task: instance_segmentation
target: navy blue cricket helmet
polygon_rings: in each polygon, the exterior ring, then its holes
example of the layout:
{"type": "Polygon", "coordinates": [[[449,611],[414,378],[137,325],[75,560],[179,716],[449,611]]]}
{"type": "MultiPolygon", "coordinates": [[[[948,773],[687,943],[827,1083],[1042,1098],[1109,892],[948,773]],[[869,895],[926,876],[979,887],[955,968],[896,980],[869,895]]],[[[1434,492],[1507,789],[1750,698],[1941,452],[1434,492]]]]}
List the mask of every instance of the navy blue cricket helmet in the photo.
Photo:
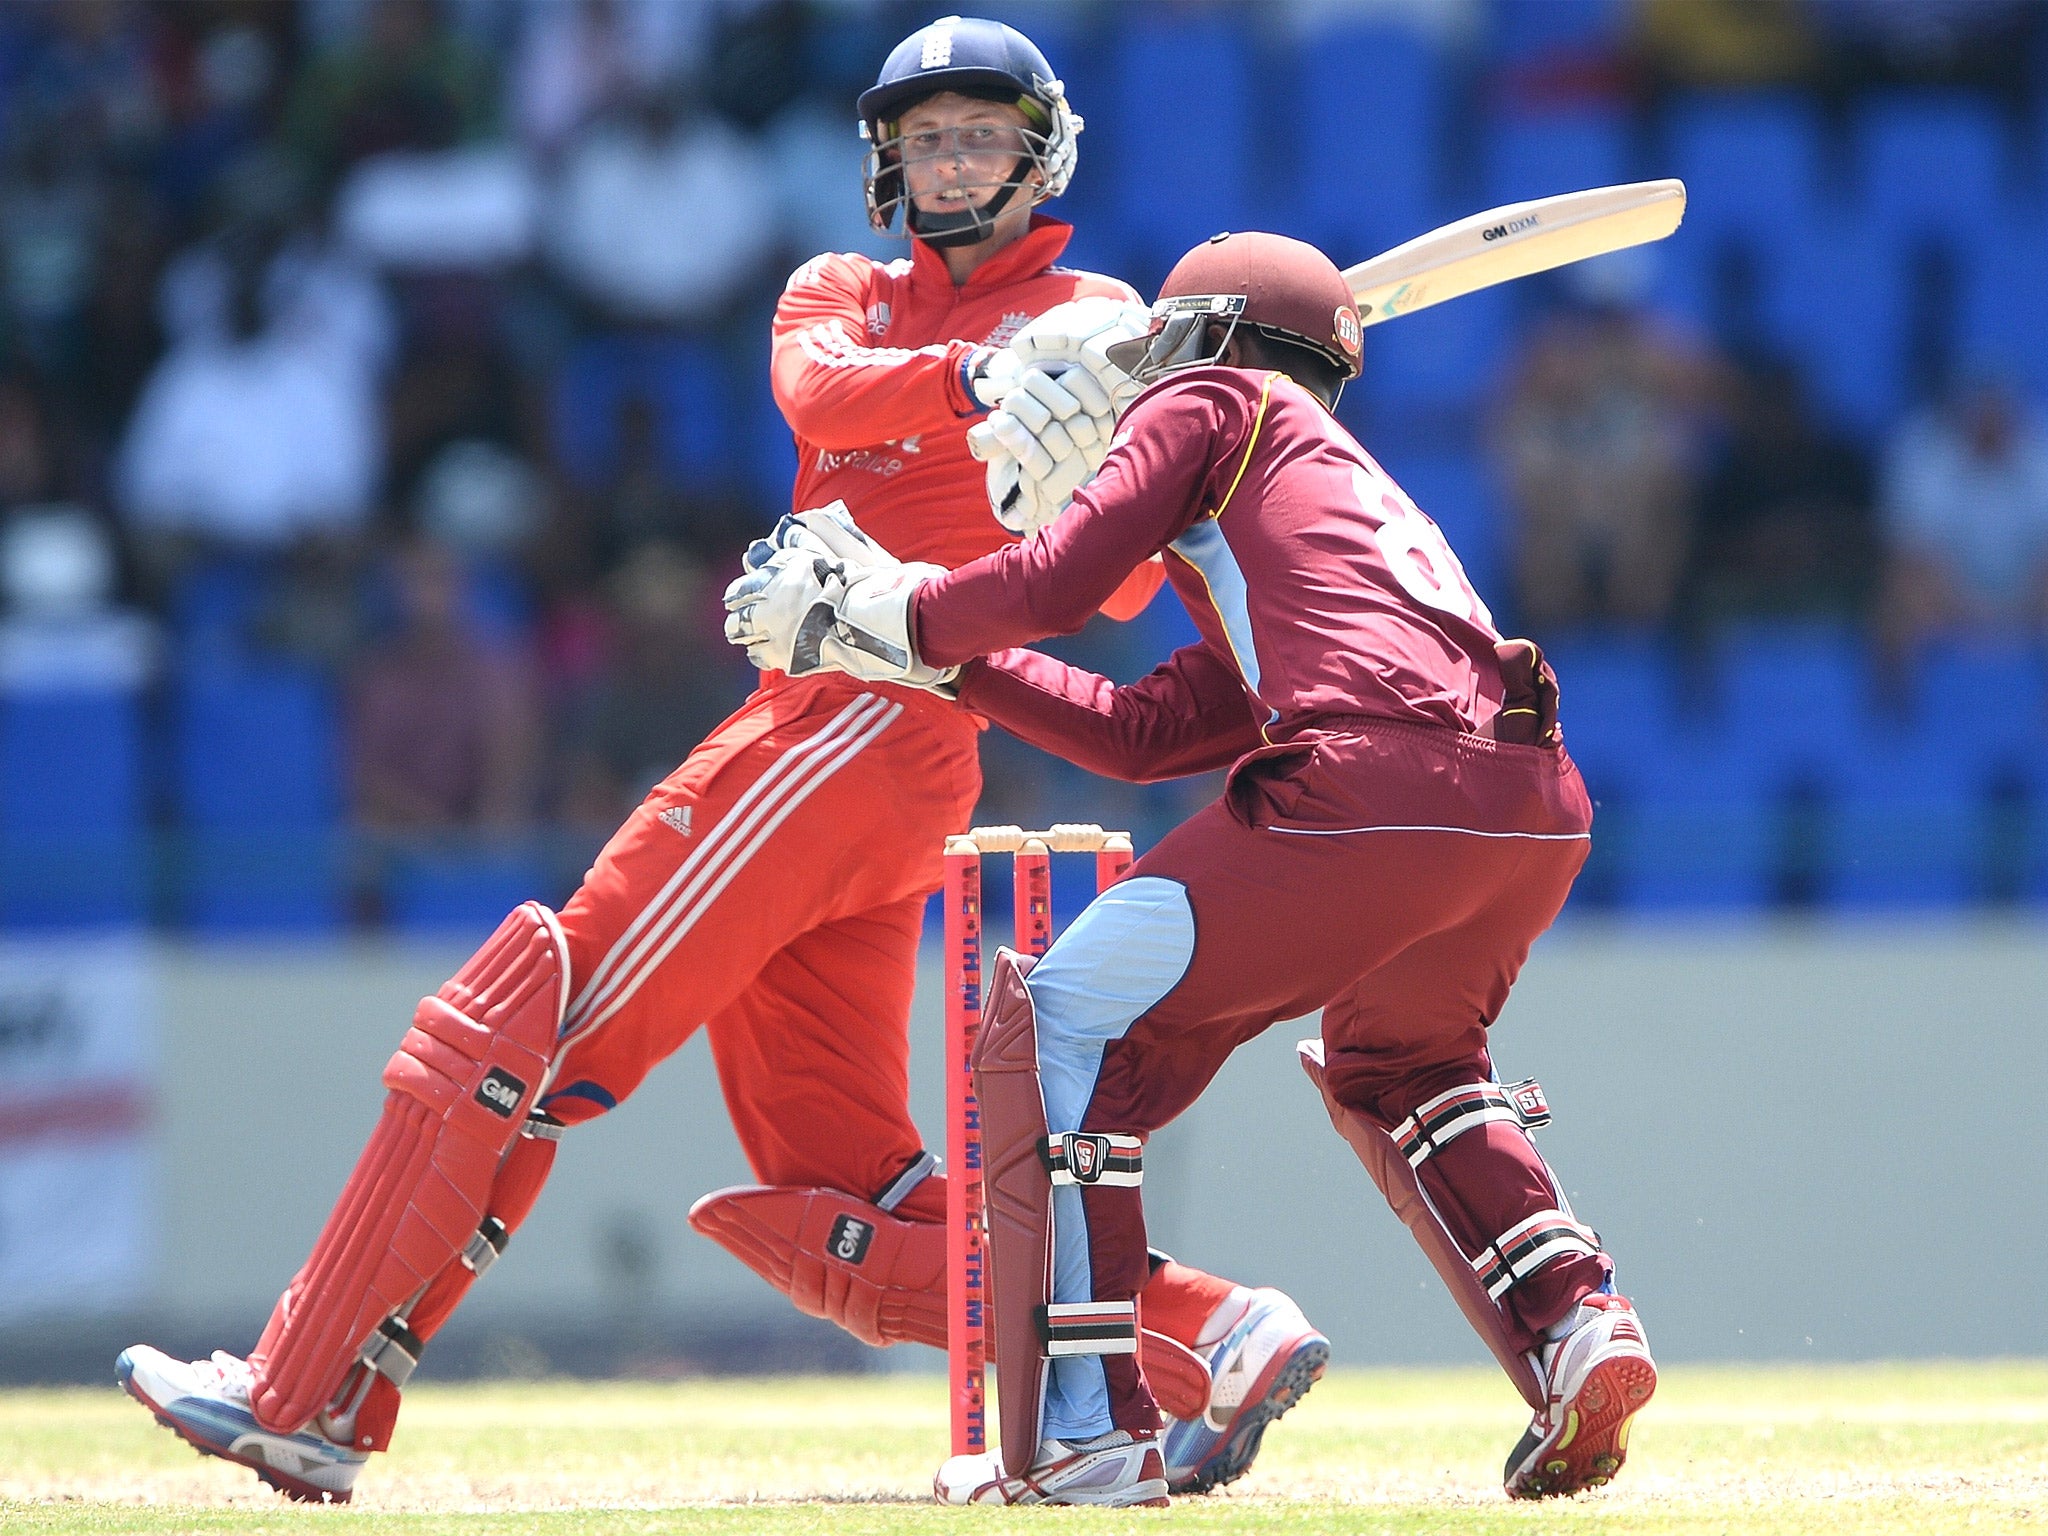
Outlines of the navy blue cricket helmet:
{"type": "Polygon", "coordinates": [[[1061,195],[1070,181],[1083,120],[1068,107],[1063,87],[1042,52],[1016,28],[988,19],[948,15],[912,33],[891,51],[874,85],[859,96],[860,132],[869,145],[863,177],[870,219],[877,231],[890,234],[899,207],[904,214],[902,232],[941,247],[974,244],[992,234],[995,218],[1025,186],[1025,175],[1036,168],[1041,184],[1031,193],[1033,204],[1061,195]],[[922,212],[910,204],[904,186],[902,137],[894,125],[916,103],[944,91],[1021,107],[1030,123],[1022,132],[1025,149],[984,206],[942,215],[922,212]]]}

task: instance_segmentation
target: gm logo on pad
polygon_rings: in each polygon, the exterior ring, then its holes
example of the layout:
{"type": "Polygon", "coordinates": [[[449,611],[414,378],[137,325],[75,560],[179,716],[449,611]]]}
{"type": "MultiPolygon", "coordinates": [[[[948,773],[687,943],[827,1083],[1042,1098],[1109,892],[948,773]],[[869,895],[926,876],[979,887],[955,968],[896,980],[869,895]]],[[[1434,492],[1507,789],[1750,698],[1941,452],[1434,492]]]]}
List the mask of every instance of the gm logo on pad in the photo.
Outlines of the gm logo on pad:
{"type": "Polygon", "coordinates": [[[477,1102],[502,1118],[509,1119],[515,1114],[527,1090],[527,1085],[505,1069],[494,1067],[485,1075],[474,1096],[477,1102]]]}
{"type": "Polygon", "coordinates": [[[848,1214],[840,1214],[834,1221],[829,1233],[826,1248],[831,1257],[850,1265],[858,1265],[863,1262],[876,1231],[875,1225],[848,1214]]]}

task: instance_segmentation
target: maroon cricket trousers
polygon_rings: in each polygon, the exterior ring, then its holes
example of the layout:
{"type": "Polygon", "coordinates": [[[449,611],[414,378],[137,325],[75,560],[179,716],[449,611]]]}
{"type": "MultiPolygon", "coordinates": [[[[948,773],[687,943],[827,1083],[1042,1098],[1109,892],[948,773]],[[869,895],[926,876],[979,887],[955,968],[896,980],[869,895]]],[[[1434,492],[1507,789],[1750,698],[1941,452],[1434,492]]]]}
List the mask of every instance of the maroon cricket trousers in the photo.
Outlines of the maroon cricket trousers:
{"type": "MultiPolygon", "coordinates": [[[[1426,725],[1352,716],[1322,722],[1323,732],[1255,753],[1234,770],[1224,796],[1175,829],[1070,927],[1030,975],[1048,1129],[1149,1134],[1196,1100],[1234,1048],[1278,1021],[1322,1010],[1328,1090],[1344,1106],[1389,1129],[1437,1093],[1493,1078],[1486,1040],[1534,940],[1552,923],[1588,853],[1591,807],[1577,768],[1560,748],[1509,744],[1426,725]]],[[[1562,1198],[1526,1134],[1512,1126],[1484,1125],[1430,1158],[1430,1200],[1468,1255],[1562,1198]]],[[[1139,1188],[1100,1186],[1055,1191],[1054,1300],[1129,1301],[1144,1287],[1149,1265],[1139,1188]]],[[[1064,1437],[1109,1427],[1142,1428],[1155,1421],[1131,1356],[1060,1357],[1049,1385],[1045,1433],[1064,1437]]],[[[1611,1272],[1604,1254],[1550,1262],[1507,1293],[1506,1307],[1527,1348],[1611,1272]]]]}

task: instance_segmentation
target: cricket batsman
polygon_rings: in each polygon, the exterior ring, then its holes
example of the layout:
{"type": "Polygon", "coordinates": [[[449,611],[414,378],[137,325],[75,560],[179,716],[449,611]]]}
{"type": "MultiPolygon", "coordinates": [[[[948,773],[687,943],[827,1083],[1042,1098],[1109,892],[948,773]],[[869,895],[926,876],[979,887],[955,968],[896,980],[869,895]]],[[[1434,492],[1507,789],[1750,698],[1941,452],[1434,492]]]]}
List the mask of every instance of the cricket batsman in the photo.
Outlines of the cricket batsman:
{"type": "Polygon", "coordinates": [[[985,1151],[1002,1454],[954,1458],[936,1475],[945,1503],[1165,1504],[1169,1495],[1148,1368],[1135,1339],[1149,1272],[1141,1203],[1145,1139],[1198,1097],[1232,1049],[1277,1021],[1322,1009],[1321,1039],[1302,1048],[1332,1118],[1529,1403],[1533,1420],[1504,1468],[1511,1496],[1569,1495],[1613,1477],[1657,1373],[1598,1235],[1579,1222],[1529,1133],[1550,1118],[1539,1087],[1496,1080],[1487,1035],[1533,942],[1552,922],[1589,850],[1590,801],[1557,729],[1555,680],[1533,643],[1503,639],[1438,529],[1332,416],[1338,393],[1358,371],[1362,329],[1342,274],[1314,248],[1271,234],[1227,234],[1188,252],[1166,280],[1146,337],[1108,348],[1147,388],[1123,416],[1107,459],[1064,514],[1028,540],[951,571],[889,560],[831,513],[804,513],[728,592],[728,635],[760,663],[951,687],[970,708],[1091,770],[1138,782],[1229,766],[1226,789],[1089,906],[1038,962],[1002,950],[993,965],[975,1063],[985,1151]],[[1200,635],[1140,682],[1122,687],[1017,645],[1078,628],[1132,570],[1160,552],[1200,635]]]}
{"type": "MultiPolygon", "coordinates": [[[[384,1075],[385,1109],[322,1232],[249,1356],[182,1362],[144,1345],[122,1352],[117,1371],[126,1389],[198,1450],[243,1464],[293,1499],[346,1501],[368,1456],[389,1446],[406,1382],[430,1339],[534,1206],[564,1133],[619,1104],[699,1027],[706,1028],[730,1116],[760,1185],[706,1195],[690,1221],[810,1312],[872,1343],[945,1343],[945,1188],[908,1111],[908,1022],[923,909],[943,880],[943,839],[968,825],[981,788],[977,716],[947,693],[818,670],[773,675],[632,813],[560,913],[526,902],[417,1013],[384,1075]]],[[[993,484],[1015,529],[1051,516],[1106,450],[1114,414],[1100,337],[1144,311],[1121,282],[1056,266],[1070,228],[1033,210],[1068,186],[1081,125],[1044,55],[1008,26],[953,16],[900,43],[859,103],[871,217],[911,239],[904,260],[824,254],[793,275],[773,321],[773,383],[800,450],[796,506],[840,501],[877,547],[911,560],[964,565],[1014,540],[990,513],[993,484]],[[988,468],[968,451],[973,426],[988,468]]],[[[1279,1291],[1249,1289],[1156,1256],[1141,1259],[1146,1355],[1177,1416],[1165,1474],[1178,1489],[1203,1490],[1243,1474],[1270,1423],[1321,1373],[1328,1343],[1279,1291]]],[[[1135,613],[1164,577],[1146,567],[1095,606],[1135,613]]]]}

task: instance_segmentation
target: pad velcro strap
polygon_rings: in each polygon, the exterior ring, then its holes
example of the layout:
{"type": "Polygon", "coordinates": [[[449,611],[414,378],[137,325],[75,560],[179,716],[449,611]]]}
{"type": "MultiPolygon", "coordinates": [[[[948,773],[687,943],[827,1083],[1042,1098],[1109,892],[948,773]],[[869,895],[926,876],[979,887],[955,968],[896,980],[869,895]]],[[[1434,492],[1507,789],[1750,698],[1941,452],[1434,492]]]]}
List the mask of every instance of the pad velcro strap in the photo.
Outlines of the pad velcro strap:
{"type": "Polygon", "coordinates": [[[1142,1183],[1142,1140],[1137,1135],[1070,1132],[1048,1137],[1041,1145],[1041,1154],[1053,1185],[1136,1187],[1142,1183]]]}
{"type": "Polygon", "coordinates": [[[509,1231],[503,1222],[496,1217],[486,1216],[459,1255],[459,1259],[474,1275],[481,1277],[502,1253],[509,1239],[509,1231]]]}
{"type": "Polygon", "coordinates": [[[530,1111],[522,1126],[520,1135],[530,1139],[560,1141],[566,1128],[566,1123],[546,1111],[535,1109],[530,1111]]]}
{"type": "Polygon", "coordinates": [[[1513,1084],[1475,1083],[1448,1090],[1429,1099],[1393,1129],[1392,1136],[1409,1166],[1419,1168],[1425,1159],[1467,1131],[1487,1123],[1508,1122],[1530,1131],[1550,1123],[1549,1107],[1540,1085],[1532,1078],[1513,1084]]]}
{"type": "Polygon", "coordinates": [[[400,1316],[392,1316],[383,1322],[364,1345],[359,1356],[362,1363],[391,1381],[394,1386],[402,1389],[416,1368],[423,1349],[423,1342],[400,1316]]]}
{"type": "Polygon", "coordinates": [[[1138,1329],[1135,1302],[1092,1302],[1048,1304],[1039,1309],[1038,1326],[1048,1356],[1136,1354],[1138,1329]]]}
{"type": "Polygon", "coordinates": [[[924,1151],[877,1195],[873,1203],[882,1211],[893,1212],[912,1191],[938,1168],[938,1158],[928,1150],[924,1151]]]}
{"type": "Polygon", "coordinates": [[[1561,1210],[1553,1209],[1537,1213],[1512,1227],[1470,1261],[1490,1297],[1497,1301],[1509,1288],[1551,1261],[1571,1255],[1593,1255],[1602,1251],[1597,1234],[1573,1220],[1561,1210]]]}

